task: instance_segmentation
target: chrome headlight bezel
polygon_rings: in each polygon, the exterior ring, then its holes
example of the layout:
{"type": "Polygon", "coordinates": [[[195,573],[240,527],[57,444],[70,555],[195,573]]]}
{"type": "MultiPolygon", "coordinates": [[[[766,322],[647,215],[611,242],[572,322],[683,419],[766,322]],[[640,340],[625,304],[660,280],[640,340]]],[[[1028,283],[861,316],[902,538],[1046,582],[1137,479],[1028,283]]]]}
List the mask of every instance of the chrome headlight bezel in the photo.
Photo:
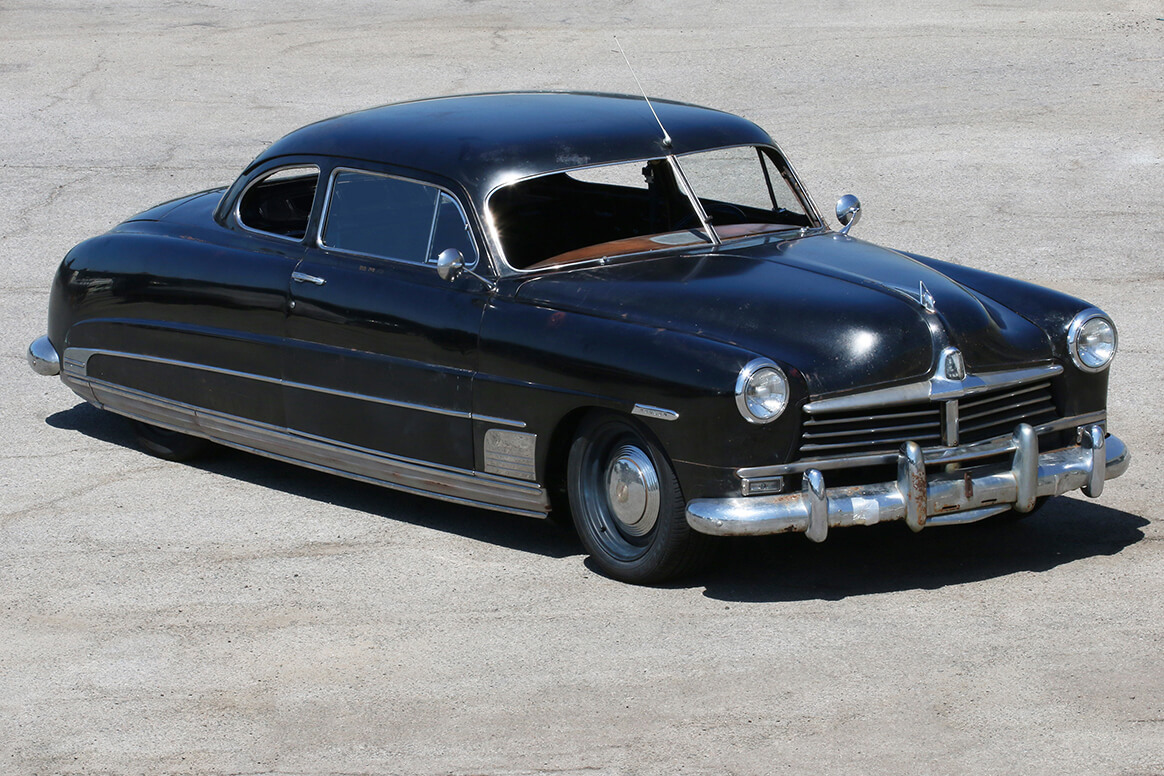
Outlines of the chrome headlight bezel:
{"type": "Polygon", "coordinates": [[[784,371],[772,360],[765,358],[758,358],[748,362],[741,370],[735,383],[735,397],[737,407],[742,417],[750,423],[763,425],[777,420],[789,406],[790,392],[790,384],[784,371]],[[775,380],[781,387],[783,399],[777,408],[768,412],[757,411],[757,405],[749,391],[764,380],[775,380]]]}
{"type": "Polygon", "coordinates": [[[1076,367],[1083,371],[1090,373],[1102,372],[1109,367],[1118,350],[1118,333],[1114,323],[1111,318],[1097,308],[1089,308],[1078,313],[1072,320],[1068,328],[1067,335],[1068,350],[1076,367]],[[1095,365],[1088,364],[1080,350],[1085,336],[1085,328],[1094,321],[1104,324],[1111,330],[1111,352],[1102,363],[1095,365]]]}

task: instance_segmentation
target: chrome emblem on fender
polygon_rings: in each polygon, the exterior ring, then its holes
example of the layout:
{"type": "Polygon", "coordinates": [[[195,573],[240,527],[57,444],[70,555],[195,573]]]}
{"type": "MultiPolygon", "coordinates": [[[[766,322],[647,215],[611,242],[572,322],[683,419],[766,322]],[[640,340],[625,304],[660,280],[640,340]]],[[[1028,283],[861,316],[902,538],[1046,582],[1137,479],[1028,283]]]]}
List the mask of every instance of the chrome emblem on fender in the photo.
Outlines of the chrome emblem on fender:
{"type": "Polygon", "coordinates": [[[919,302],[925,310],[931,313],[935,311],[935,300],[924,284],[924,282],[919,281],[919,302]]]}

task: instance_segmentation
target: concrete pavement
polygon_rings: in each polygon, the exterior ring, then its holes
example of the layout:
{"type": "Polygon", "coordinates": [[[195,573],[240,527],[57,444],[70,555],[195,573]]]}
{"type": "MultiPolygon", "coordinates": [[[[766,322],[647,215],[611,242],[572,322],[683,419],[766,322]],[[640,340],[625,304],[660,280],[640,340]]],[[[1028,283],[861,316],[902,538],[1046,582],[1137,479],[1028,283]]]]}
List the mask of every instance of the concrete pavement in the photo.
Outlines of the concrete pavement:
{"type": "Polygon", "coordinates": [[[1158,310],[1164,293],[1158,208],[1164,197],[1164,20],[1151,3],[936,3],[595,2],[573,6],[527,2],[19,2],[0,2],[0,327],[9,343],[0,356],[0,689],[0,773],[545,774],[1164,774],[1164,568],[1160,445],[1164,346],[1158,310]],[[160,200],[229,182],[268,142],[312,120],[377,104],[439,94],[530,88],[635,91],[611,37],[617,33],[650,93],[740,112],[773,133],[826,213],[842,192],[858,193],[866,209],[855,236],[1017,276],[1085,297],[1115,317],[1122,347],[1111,374],[1110,427],[1132,447],[1133,467],[1096,501],[1066,496],[1024,523],[930,530],[914,536],[898,524],[836,532],[819,547],[795,535],[732,543],[721,567],[668,589],[619,585],[590,571],[577,543],[545,524],[401,495],[229,451],[200,465],[167,464],[137,451],[125,426],[25,366],[24,347],[43,332],[52,271],[69,246],[160,200]]]}

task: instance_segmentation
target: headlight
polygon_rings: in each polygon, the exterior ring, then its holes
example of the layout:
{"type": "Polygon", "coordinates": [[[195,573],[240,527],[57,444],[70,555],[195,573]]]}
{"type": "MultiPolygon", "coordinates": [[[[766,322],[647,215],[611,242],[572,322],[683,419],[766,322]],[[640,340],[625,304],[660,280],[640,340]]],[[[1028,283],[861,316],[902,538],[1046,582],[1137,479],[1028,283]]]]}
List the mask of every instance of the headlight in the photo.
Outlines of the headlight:
{"type": "Polygon", "coordinates": [[[789,396],[789,386],[788,381],[782,370],[773,362],[767,359],[755,359],[744,366],[738,376],[735,388],[737,406],[742,416],[751,423],[761,424],[771,422],[780,416],[787,407],[789,396]]]}
{"type": "Polygon", "coordinates": [[[1114,324],[1099,310],[1092,308],[1077,314],[1070,324],[1068,331],[1068,347],[1074,363],[1081,369],[1088,372],[1097,372],[1107,368],[1116,353],[1118,341],[1114,324]]]}

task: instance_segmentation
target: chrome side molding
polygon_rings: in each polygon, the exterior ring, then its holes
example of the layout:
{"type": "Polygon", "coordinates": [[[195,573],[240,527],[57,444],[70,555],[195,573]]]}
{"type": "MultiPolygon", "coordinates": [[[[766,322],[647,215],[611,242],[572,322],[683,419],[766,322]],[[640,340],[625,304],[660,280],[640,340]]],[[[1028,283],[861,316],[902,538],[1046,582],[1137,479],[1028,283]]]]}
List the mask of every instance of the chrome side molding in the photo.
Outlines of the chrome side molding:
{"type": "MultiPolygon", "coordinates": [[[[285,387],[299,389],[423,412],[484,422],[489,424],[523,428],[527,425],[523,421],[476,414],[467,411],[421,404],[292,381],[270,376],[202,364],[193,362],[122,351],[70,347],[65,350],[64,356],[66,377],[81,381],[88,380],[88,360],[95,356],[105,356],[135,360],[208,372],[267,383],[279,384],[285,387]]],[[[79,392],[75,383],[69,383],[73,390],[79,392]]],[[[81,395],[90,401],[86,394],[81,395]]]]}
{"type": "Polygon", "coordinates": [[[649,405],[639,404],[635,404],[632,410],[631,414],[668,421],[673,421],[679,419],[679,413],[673,410],[649,405]]]}
{"type": "Polygon", "coordinates": [[[71,366],[64,380],[69,387],[99,408],[154,425],[207,439],[249,452],[360,481],[456,503],[543,519],[550,509],[547,491],[537,483],[405,458],[239,417],[213,411],[84,376],[83,365],[71,366]]]}

